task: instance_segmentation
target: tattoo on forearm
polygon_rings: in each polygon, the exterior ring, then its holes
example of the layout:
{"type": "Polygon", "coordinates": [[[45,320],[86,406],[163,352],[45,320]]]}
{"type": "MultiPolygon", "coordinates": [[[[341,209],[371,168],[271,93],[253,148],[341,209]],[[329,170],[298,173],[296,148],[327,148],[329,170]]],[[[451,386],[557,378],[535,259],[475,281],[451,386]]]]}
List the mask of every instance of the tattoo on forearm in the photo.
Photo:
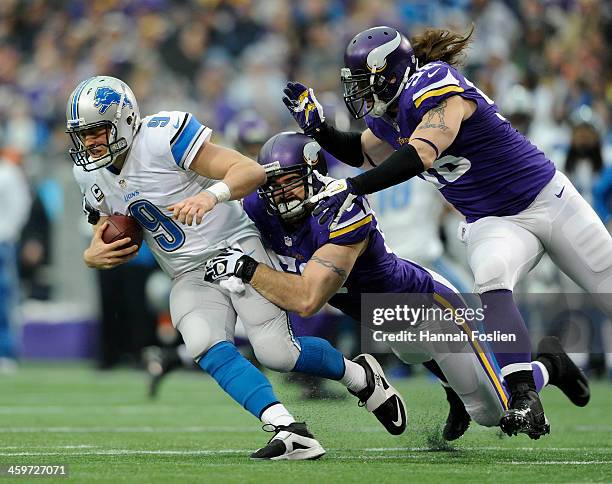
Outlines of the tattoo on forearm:
{"type": "Polygon", "coordinates": [[[444,112],[447,105],[447,101],[443,100],[439,105],[427,112],[424,119],[422,124],[417,127],[417,130],[431,128],[436,128],[445,131],[449,129],[445,123],[445,119],[444,112]]]}
{"type": "Polygon", "coordinates": [[[347,275],[346,271],[336,266],[328,260],[322,259],[316,256],[314,256],[310,259],[316,262],[317,262],[327,268],[328,268],[335,273],[344,280],[345,278],[346,280],[347,275]]]}

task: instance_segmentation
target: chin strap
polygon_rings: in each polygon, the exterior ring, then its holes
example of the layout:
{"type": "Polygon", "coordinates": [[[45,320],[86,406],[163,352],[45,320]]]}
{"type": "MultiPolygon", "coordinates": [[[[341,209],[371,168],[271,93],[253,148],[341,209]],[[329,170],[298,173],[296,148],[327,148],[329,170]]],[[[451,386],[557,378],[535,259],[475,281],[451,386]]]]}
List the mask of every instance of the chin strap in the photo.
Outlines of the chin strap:
{"type": "MultiPolygon", "coordinates": [[[[372,110],[370,113],[371,116],[377,118],[381,117],[385,114],[387,109],[400,95],[411,74],[410,65],[406,69],[401,82],[395,94],[390,101],[386,102],[380,100],[377,94],[373,93],[374,105],[372,110]]],[[[370,85],[373,85],[374,79],[373,73],[370,80],[370,85]]],[[[418,68],[418,59],[415,66],[415,72],[418,68]]],[[[373,67],[373,72],[375,69],[373,67]]]]}

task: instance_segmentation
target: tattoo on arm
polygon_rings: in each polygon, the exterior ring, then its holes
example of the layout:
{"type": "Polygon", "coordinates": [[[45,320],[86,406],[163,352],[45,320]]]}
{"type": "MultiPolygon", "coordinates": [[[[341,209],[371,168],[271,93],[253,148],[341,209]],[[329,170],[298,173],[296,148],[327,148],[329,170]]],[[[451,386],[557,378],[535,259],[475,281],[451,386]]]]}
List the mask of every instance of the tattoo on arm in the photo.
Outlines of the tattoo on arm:
{"type": "Polygon", "coordinates": [[[449,129],[445,122],[444,112],[447,105],[447,101],[443,100],[439,105],[427,112],[424,120],[424,124],[420,125],[417,129],[437,128],[445,131],[449,129]]]}
{"type": "Polygon", "coordinates": [[[347,276],[347,274],[345,270],[336,266],[328,260],[322,259],[316,256],[314,256],[310,259],[316,262],[317,262],[327,268],[328,268],[335,273],[344,280],[347,276]]]}

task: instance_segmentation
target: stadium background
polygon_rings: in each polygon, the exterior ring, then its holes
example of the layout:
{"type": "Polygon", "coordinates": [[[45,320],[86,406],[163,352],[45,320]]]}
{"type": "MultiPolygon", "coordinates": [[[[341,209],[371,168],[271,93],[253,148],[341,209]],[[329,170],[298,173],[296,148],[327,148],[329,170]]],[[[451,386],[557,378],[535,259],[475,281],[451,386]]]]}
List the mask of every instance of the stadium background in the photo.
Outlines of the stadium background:
{"type": "MultiPolygon", "coordinates": [[[[0,4],[0,240],[1,308],[10,314],[15,353],[11,353],[5,334],[1,334],[0,386],[32,378],[39,361],[54,359],[76,361],[80,367],[118,368],[142,368],[141,349],[169,338],[163,298],[164,284],[145,252],[131,266],[100,274],[85,267],[80,256],[91,235],[81,209],[81,196],[72,177],[72,163],[67,153],[69,138],[65,133],[65,100],[79,81],[96,74],[118,76],[132,87],[143,115],[166,109],[190,111],[214,131],[214,141],[226,145],[237,144],[236,125],[246,112],[254,112],[266,121],[270,133],[297,128],[280,99],[286,80],[298,80],[314,88],[328,115],[341,129],[364,127],[348,117],[340,95],[339,70],[345,45],[354,34],[372,25],[388,24],[411,36],[426,26],[447,27],[464,33],[475,24],[474,39],[462,69],[570,178],[608,224],[612,199],[612,50],[612,5],[598,0],[416,0],[412,1],[364,0],[229,0],[225,1],[117,0],[3,0],[0,4]],[[20,198],[18,185],[26,179],[30,197],[20,198]],[[14,277],[12,263],[18,264],[19,280],[14,277]]],[[[395,232],[399,254],[429,264],[448,267],[468,289],[471,283],[460,243],[454,233],[459,218],[436,199],[434,234],[418,234],[419,216],[427,213],[416,203],[414,187],[373,197],[385,231],[395,232]],[[384,215],[387,206],[404,210],[405,219],[385,226],[384,215]]],[[[600,354],[580,360],[596,377],[612,378],[612,332],[603,320],[594,331],[600,354]]],[[[536,292],[577,291],[545,260],[520,290],[536,292]]],[[[51,378],[90,378],[60,366],[51,378]]],[[[346,333],[340,343],[350,350],[346,333]]]]}

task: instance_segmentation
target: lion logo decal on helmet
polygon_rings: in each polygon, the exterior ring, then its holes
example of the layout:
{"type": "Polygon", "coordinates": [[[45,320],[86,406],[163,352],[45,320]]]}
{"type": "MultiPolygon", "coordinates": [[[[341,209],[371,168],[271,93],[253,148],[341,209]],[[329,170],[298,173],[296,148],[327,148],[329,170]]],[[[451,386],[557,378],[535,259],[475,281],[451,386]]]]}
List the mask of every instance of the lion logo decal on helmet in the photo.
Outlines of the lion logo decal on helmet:
{"type": "MultiPolygon", "coordinates": [[[[104,114],[111,105],[116,103],[118,106],[121,101],[121,94],[113,89],[107,86],[103,86],[96,89],[94,97],[94,107],[99,107],[99,113],[104,114]]],[[[133,108],[131,101],[125,96],[123,102],[122,108],[127,105],[131,108],[133,108]]]]}

